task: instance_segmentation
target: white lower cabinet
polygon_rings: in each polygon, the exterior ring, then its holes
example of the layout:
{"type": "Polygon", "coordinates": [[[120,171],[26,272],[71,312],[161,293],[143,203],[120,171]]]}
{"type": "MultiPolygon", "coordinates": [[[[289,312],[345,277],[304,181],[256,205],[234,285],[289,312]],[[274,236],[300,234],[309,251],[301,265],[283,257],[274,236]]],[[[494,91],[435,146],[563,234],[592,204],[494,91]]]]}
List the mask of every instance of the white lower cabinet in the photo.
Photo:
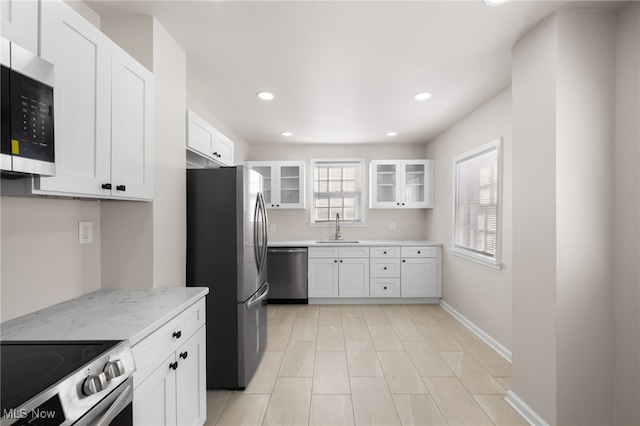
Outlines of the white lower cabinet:
{"type": "Polygon", "coordinates": [[[309,247],[308,256],[308,295],[309,299],[318,298],[441,298],[440,249],[434,246],[392,246],[385,247],[351,246],[345,247],[323,246],[321,247],[309,247]]]}
{"type": "Polygon", "coordinates": [[[135,385],[133,407],[134,424],[138,426],[189,425],[203,425],[206,419],[206,346],[205,303],[202,299],[143,340],[132,348],[137,368],[134,378],[135,385]]]}
{"type": "Polygon", "coordinates": [[[308,280],[309,290],[308,297],[312,298],[349,297],[369,297],[369,247],[310,247],[308,254],[308,280]]]}
{"type": "Polygon", "coordinates": [[[414,297],[441,297],[441,287],[439,277],[439,266],[438,249],[435,247],[401,247],[401,297],[407,298],[414,297]]]}

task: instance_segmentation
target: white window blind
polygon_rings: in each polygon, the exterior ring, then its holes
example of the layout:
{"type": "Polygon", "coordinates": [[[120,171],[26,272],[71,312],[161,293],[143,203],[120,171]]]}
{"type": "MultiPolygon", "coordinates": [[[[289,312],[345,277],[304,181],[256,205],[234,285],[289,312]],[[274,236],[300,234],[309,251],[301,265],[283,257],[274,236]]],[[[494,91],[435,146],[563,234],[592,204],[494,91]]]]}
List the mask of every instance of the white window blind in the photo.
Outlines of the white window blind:
{"type": "Polygon", "coordinates": [[[460,156],[454,158],[454,207],[453,252],[495,267],[500,267],[500,230],[501,146],[499,139],[460,156]]]}
{"type": "Polygon", "coordinates": [[[339,213],[342,222],[358,223],[363,221],[362,193],[363,182],[363,160],[318,160],[312,159],[312,165],[314,176],[313,207],[311,221],[314,223],[333,222],[339,213]]]}

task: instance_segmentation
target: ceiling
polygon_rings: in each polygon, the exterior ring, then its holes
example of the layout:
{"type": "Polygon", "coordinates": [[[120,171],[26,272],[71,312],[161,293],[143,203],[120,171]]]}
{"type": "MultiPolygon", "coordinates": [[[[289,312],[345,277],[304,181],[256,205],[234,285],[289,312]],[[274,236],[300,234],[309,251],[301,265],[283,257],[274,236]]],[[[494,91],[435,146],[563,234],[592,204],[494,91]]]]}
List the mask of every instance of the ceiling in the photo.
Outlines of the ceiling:
{"type": "Polygon", "coordinates": [[[188,66],[198,67],[208,78],[208,86],[200,88],[208,109],[248,144],[281,143],[426,143],[511,84],[510,49],[545,18],[569,2],[565,1],[515,1],[491,8],[480,1],[199,1],[143,0],[87,2],[102,16],[117,15],[124,10],[154,16],[187,52],[188,66]],[[273,92],[275,99],[268,101],[257,99],[256,93],[263,90],[273,92]],[[432,92],[430,100],[416,101],[412,95],[424,91],[432,92]],[[291,131],[293,136],[282,136],[281,131],[291,131]],[[395,137],[386,136],[391,131],[398,132],[395,137]]]}

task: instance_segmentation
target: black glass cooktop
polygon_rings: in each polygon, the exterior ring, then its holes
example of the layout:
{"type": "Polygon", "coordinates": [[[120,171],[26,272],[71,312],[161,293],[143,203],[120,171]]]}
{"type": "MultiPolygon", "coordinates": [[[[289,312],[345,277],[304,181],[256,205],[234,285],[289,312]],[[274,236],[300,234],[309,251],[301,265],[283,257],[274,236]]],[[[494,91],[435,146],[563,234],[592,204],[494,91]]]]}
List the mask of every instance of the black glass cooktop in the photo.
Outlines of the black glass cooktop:
{"type": "Polygon", "coordinates": [[[119,341],[4,341],[0,343],[1,348],[0,359],[1,368],[0,375],[1,405],[0,412],[20,407],[29,400],[82,367],[103,353],[119,343],[119,341]]]}

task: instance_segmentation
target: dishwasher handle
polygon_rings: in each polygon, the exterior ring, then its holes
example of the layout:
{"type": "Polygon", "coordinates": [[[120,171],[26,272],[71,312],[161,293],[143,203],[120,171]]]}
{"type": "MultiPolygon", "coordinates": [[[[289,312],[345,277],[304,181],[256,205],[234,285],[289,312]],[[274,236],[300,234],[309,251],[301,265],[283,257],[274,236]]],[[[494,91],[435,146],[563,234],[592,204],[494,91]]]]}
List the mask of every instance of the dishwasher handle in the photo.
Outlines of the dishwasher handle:
{"type": "Polygon", "coordinates": [[[287,254],[292,253],[304,253],[308,252],[306,248],[290,248],[284,249],[274,248],[270,248],[267,250],[271,253],[287,254]]]}

